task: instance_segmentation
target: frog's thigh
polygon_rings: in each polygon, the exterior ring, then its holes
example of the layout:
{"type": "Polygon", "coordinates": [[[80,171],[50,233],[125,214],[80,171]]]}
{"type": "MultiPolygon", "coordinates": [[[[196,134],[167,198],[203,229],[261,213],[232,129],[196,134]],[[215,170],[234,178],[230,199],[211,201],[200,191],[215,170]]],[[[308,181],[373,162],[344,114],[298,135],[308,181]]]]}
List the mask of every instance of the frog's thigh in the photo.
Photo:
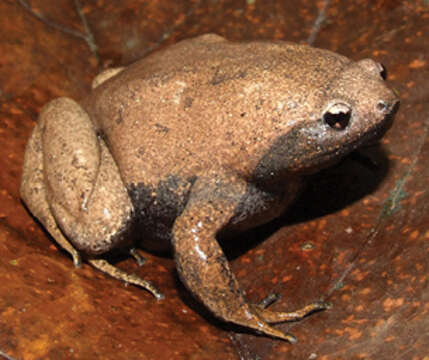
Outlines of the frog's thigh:
{"type": "Polygon", "coordinates": [[[40,125],[39,122],[34,129],[32,134],[27,144],[25,153],[20,194],[24,202],[30,211],[43,225],[60,246],[72,255],[75,266],[79,267],[81,264],[81,259],[79,253],[65,237],[58,227],[47,201],[46,190],[43,171],[43,159],[41,138],[40,125]]]}
{"type": "Polygon", "coordinates": [[[120,177],[118,168],[104,142],[97,137],[94,127],[87,114],[77,103],[70,99],[60,98],[51,103],[43,111],[40,119],[42,138],[44,177],[47,189],[47,199],[57,223],[73,244],[79,249],[89,254],[101,254],[115,247],[119,241],[123,240],[120,235],[125,231],[131,216],[132,207],[129,197],[120,177]]]}
{"type": "Polygon", "coordinates": [[[173,229],[173,241],[178,271],[182,280],[191,292],[197,297],[216,315],[224,320],[255,329],[269,335],[294,342],[293,336],[284,333],[270,326],[246,300],[223,252],[216,239],[216,234],[230,220],[239,201],[246,188],[245,184],[235,180],[235,184],[231,184],[226,176],[225,179],[197,179],[193,186],[189,200],[182,214],[176,219],[173,229]]]}

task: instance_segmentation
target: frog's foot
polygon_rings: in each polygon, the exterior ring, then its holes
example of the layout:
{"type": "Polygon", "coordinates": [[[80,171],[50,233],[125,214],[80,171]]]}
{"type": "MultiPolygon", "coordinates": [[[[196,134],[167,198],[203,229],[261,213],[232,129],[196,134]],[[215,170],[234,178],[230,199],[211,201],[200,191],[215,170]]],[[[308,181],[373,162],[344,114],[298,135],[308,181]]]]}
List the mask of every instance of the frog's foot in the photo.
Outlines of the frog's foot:
{"type": "Polygon", "coordinates": [[[233,323],[249,328],[251,328],[259,332],[270,336],[274,338],[285,340],[293,344],[297,342],[297,340],[294,335],[282,331],[273,327],[259,315],[252,305],[246,304],[238,309],[223,316],[224,319],[233,323]]]}
{"type": "Polygon", "coordinates": [[[145,280],[134,274],[130,274],[114,266],[105,260],[101,259],[88,259],[88,261],[92,266],[116,279],[141,287],[148,291],[158,300],[164,299],[164,295],[149,281],[145,280]]]}
{"type": "Polygon", "coordinates": [[[311,303],[302,308],[292,312],[280,312],[268,310],[264,304],[252,305],[252,311],[262,318],[265,322],[270,323],[279,323],[289,321],[298,321],[302,319],[308,315],[314,312],[323,310],[327,309],[331,307],[330,303],[320,301],[315,302],[311,303]]]}
{"type": "Polygon", "coordinates": [[[129,250],[129,254],[134,258],[138,265],[139,266],[143,266],[145,264],[146,260],[143,256],[139,254],[138,250],[136,248],[132,248],[129,250]]]}
{"type": "Polygon", "coordinates": [[[315,311],[323,310],[329,307],[329,304],[322,302],[315,302],[308,305],[303,308],[293,312],[276,312],[265,309],[265,305],[259,305],[247,304],[243,307],[227,315],[225,318],[230,321],[237,324],[252,328],[270,336],[288,341],[291,343],[296,343],[297,339],[290,333],[286,333],[271,326],[270,323],[277,323],[289,321],[296,321],[300,320],[311,313],[315,311]]]}

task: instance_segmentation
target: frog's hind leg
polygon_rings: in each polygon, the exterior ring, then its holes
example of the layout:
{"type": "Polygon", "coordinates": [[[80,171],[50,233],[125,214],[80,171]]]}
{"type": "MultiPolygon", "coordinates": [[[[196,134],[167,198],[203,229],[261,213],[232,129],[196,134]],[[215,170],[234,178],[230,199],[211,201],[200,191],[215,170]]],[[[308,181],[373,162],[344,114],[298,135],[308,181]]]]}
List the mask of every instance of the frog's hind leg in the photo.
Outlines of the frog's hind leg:
{"type": "MultiPolygon", "coordinates": [[[[57,242],[75,256],[78,249],[88,255],[90,264],[115,278],[138,285],[148,290],[158,298],[159,294],[151,284],[133,275],[129,275],[104,261],[95,259],[95,257],[116,248],[129,245],[133,211],[132,205],[116,164],[103,140],[99,139],[87,113],[73,99],[61,98],[51,102],[42,110],[34,137],[38,144],[33,141],[33,151],[28,151],[28,157],[38,158],[38,178],[23,180],[22,197],[34,215],[40,219],[57,242]],[[39,197],[43,198],[43,209],[39,212],[35,205],[34,186],[30,182],[38,179],[38,187],[43,191],[39,197]]],[[[26,172],[34,170],[27,164],[26,172]]]]}
{"type": "Polygon", "coordinates": [[[43,225],[60,246],[72,256],[75,267],[81,267],[81,257],[78,251],[66,238],[57,225],[56,221],[52,214],[47,200],[43,169],[43,160],[40,124],[38,123],[34,129],[26,147],[20,190],[20,195],[26,205],[30,211],[43,225]]]}

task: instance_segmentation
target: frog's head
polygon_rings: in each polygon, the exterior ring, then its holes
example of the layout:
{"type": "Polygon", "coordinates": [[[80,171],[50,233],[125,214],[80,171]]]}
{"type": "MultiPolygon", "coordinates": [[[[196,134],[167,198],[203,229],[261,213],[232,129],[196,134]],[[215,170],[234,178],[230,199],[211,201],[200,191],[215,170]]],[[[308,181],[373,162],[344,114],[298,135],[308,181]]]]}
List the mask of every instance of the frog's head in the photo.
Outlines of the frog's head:
{"type": "Polygon", "coordinates": [[[318,104],[314,107],[315,111],[306,118],[298,122],[284,134],[278,137],[258,165],[256,172],[256,178],[267,179],[285,174],[314,172],[332,164],[360,146],[381,138],[390,127],[395,113],[399,104],[397,97],[392,90],[387,87],[384,81],[384,68],[380,64],[368,59],[357,62],[349,62],[338,75],[325,86],[318,89],[319,94],[325,94],[318,97],[318,104]]]}

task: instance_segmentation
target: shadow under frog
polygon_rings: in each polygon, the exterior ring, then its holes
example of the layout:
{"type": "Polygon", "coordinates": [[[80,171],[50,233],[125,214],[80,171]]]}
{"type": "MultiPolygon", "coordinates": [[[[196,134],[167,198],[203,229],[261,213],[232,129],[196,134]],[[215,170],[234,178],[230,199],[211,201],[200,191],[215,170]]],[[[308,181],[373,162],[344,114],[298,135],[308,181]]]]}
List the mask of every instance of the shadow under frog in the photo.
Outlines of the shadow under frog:
{"type": "MultiPolygon", "coordinates": [[[[348,204],[355,201],[372,192],[388,172],[388,160],[381,147],[370,149],[381,164],[373,165],[368,158],[361,158],[358,153],[327,169],[314,174],[307,174],[305,180],[293,181],[293,178],[283,183],[281,201],[268,192],[261,192],[252,185],[248,185],[246,192],[238,205],[229,224],[218,232],[217,239],[224,248],[228,261],[239,256],[265,239],[281,227],[293,223],[311,220],[342,208],[348,204]],[[266,216],[261,216],[260,207],[266,206],[272,211],[274,201],[281,206],[267,218],[275,220],[266,225],[266,216]],[[228,241],[241,235],[247,241],[228,241]],[[353,183],[346,180],[357,177],[361,180],[353,183]],[[334,187],[336,196],[331,195],[334,187]],[[338,196],[339,191],[344,196],[338,196]]],[[[172,230],[174,221],[182,212],[186,205],[195,177],[184,179],[170,174],[165,180],[161,181],[156,189],[141,183],[129,186],[128,191],[134,206],[134,219],[126,233],[134,239],[136,246],[140,246],[159,254],[165,254],[171,250],[172,230]]],[[[235,330],[234,325],[224,324],[218,320],[210,317],[210,312],[191,297],[181,282],[176,283],[182,301],[195,310],[209,322],[226,330],[235,330]]],[[[260,172],[272,167],[265,164],[267,158],[272,159],[280,144],[296,142],[296,134],[300,132],[296,129],[286,137],[279,140],[261,161],[252,177],[257,178],[261,176],[260,172]]],[[[290,151],[289,158],[293,158],[294,152],[290,151]]],[[[243,327],[240,332],[246,331],[243,327]]]]}
{"type": "Polygon", "coordinates": [[[301,188],[305,174],[317,171],[337,161],[372,138],[380,136],[388,126],[388,118],[398,104],[396,96],[385,84],[381,76],[382,66],[368,58],[357,62],[327,51],[284,42],[261,42],[235,43],[211,34],[181,42],[147,57],[125,68],[109,69],[94,80],[94,89],[80,104],[66,97],[53,100],[42,109],[39,120],[27,145],[21,187],[21,196],[28,207],[60,245],[72,255],[75,265],[79,265],[81,252],[91,265],[117,278],[143,287],[160,300],[163,294],[150,282],[116,268],[100,256],[114,249],[133,246],[134,238],[149,237],[153,243],[164,244],[171,240],[179,276],[191,293],[219,318],[291,342],[297,341],[291,334],[285,333],[268,324],[299,319],[313,311],[327,308],[324,302],[316,302],[292,313],[271,311],[262,306],[248,303],[216,238],[219,233],[240,232],[278,217],[294,200],[301,188]]]}

